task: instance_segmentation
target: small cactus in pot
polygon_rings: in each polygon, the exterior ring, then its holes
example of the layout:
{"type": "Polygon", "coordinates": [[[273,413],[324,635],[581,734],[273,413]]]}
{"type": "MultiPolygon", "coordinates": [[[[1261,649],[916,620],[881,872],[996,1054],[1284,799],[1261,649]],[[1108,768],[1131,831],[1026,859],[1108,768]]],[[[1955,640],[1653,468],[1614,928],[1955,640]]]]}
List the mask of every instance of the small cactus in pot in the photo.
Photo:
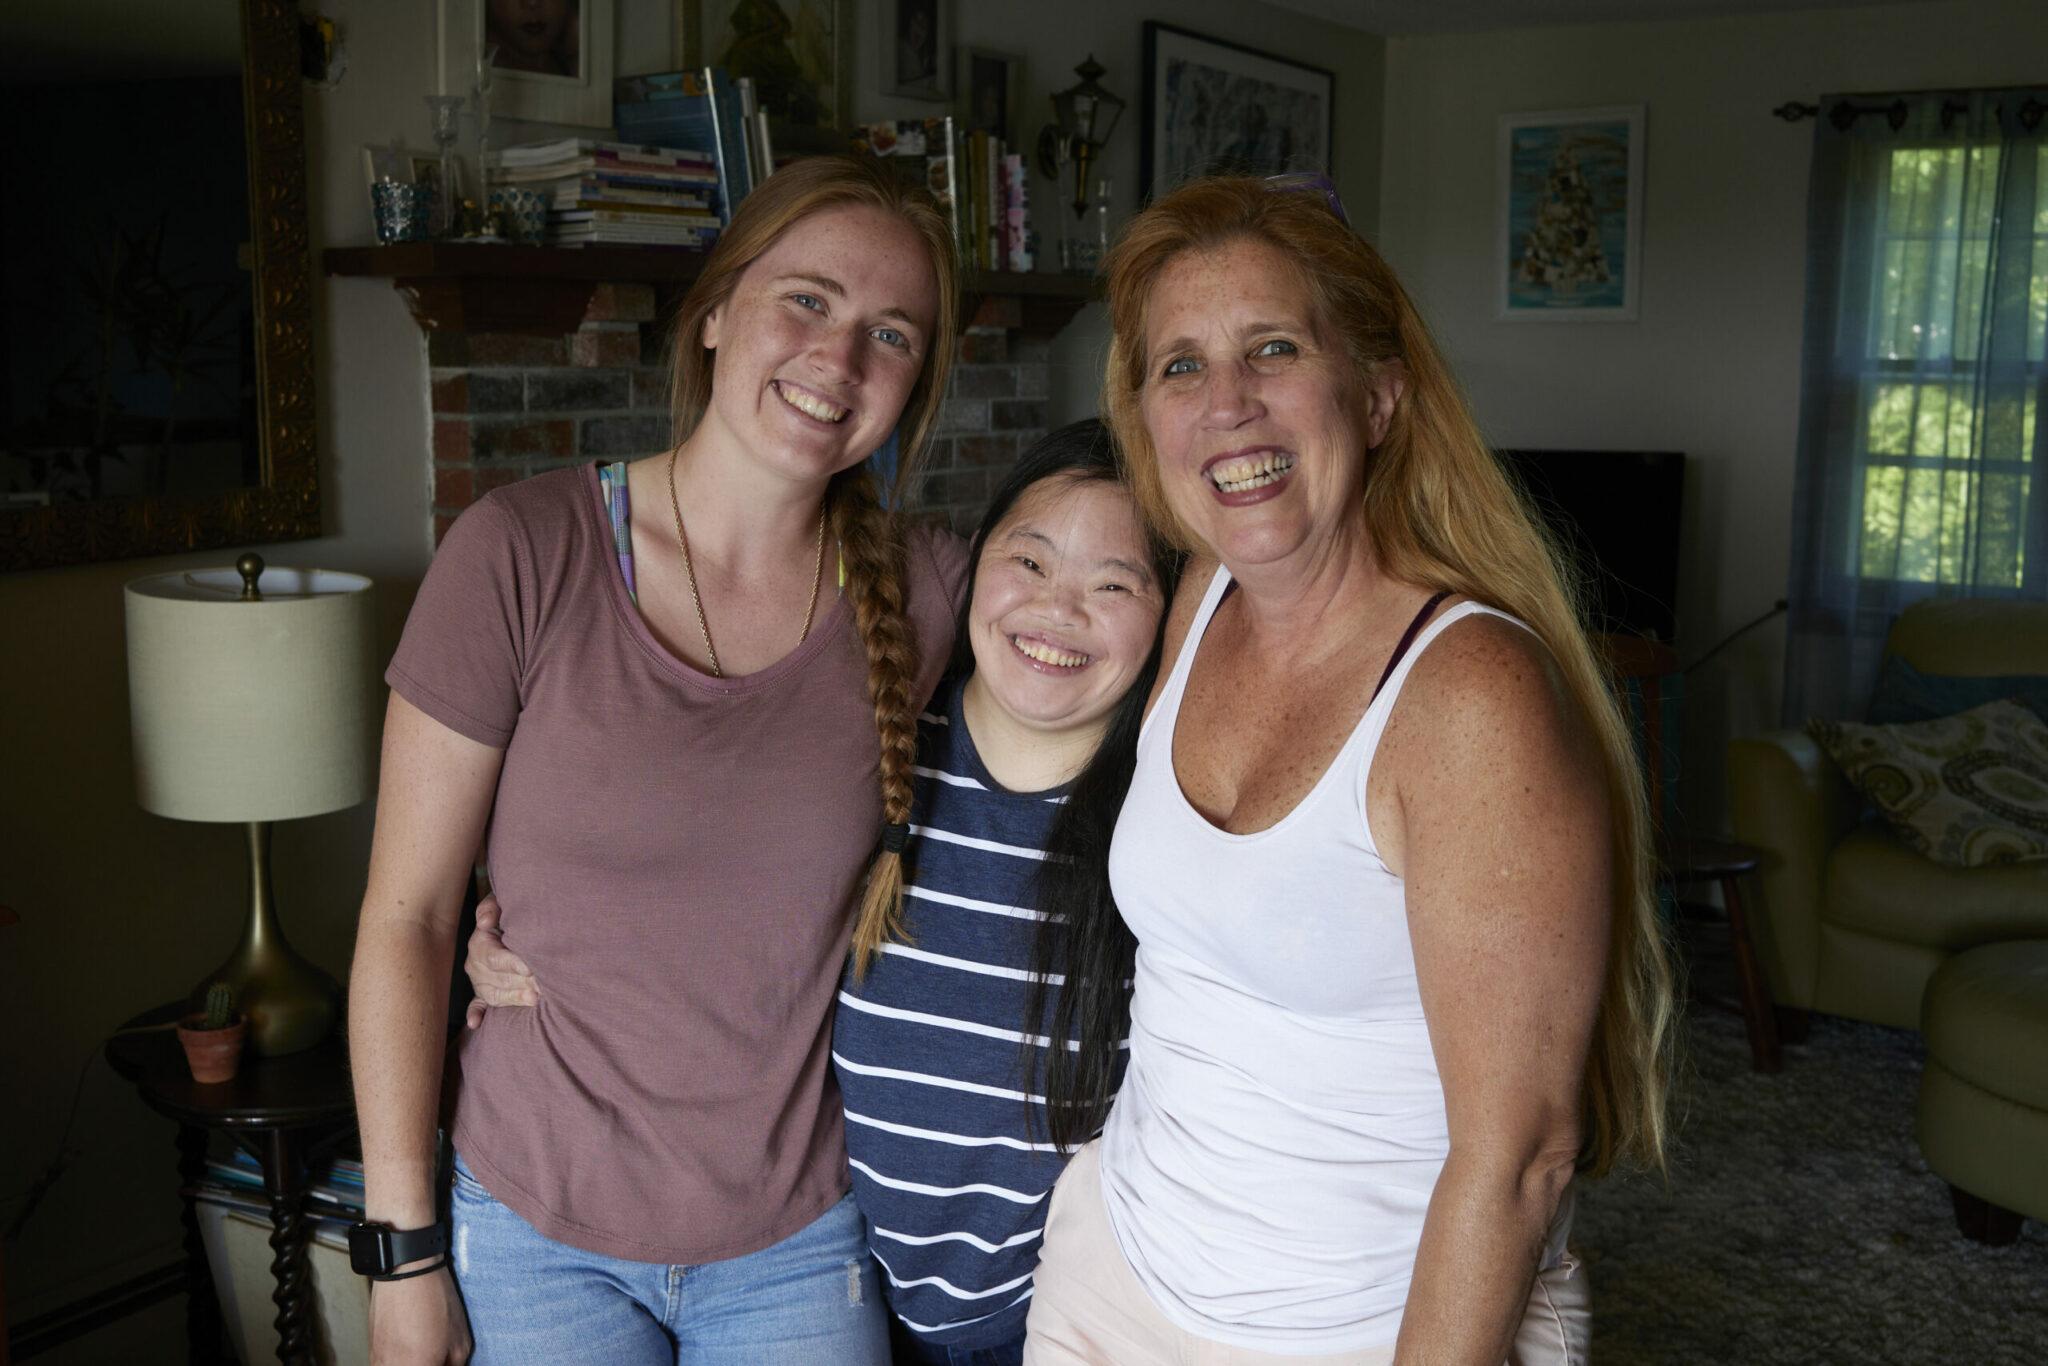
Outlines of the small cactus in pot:
{"type": "Polygon", "coordinates": [[[208,987],[204,1007],[204,1021],[200,1028],[207,1030],[225,1029],[235,1022],[235,994],[232,987],[225,982],[215,982],[208,987]]]}
{"type": "Polygon", "coordinates": [[[235,992],[227,982],[215,982],[208,987],[203,1010],[188,1014],[178,1025],[177,1032],[195,1080],[208,1083],[228,1081],[236,1075],[247,1022],[235,1012],[235,992]]]}

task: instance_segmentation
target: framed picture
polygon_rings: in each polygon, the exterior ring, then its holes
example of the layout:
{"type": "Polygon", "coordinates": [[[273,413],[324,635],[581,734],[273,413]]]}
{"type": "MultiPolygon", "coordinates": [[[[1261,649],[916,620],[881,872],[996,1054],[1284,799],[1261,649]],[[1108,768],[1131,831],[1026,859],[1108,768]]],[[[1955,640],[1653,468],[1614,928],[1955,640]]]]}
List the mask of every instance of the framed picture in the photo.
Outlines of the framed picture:
{"type": "Polygon", "coordinates": [[[407,159],[412,183],[430,186],[438,194],[446,190],[454,194],[459,205],[461,190],[460,161],[451,159],[451,168],[456,184],[446,187],[441,184],[442,170],[439,155],[430,153],[422,154],[409,154],[407,159]]]}
{"type": "Polygon", "coordinates": [[[1334,76],[1324,69],[1148,20],[1143,27],[1145,57],[1140,177],[1147,198],[1192,176],[1215,173],[1270,174],[1285,171],[1331,171],[1334,76]]]}
{"type": "Polygon", "coordinates": [[[602,128],[611,126],[616,0],[438,0],[437,29],[440,57],[440,94],[467,95],[477,85],[487,54],[491,114],[498,117],[602,128]]]}
{"type": "Polygon", "coordinates": [[[1497,319],[1508,321],[1636,321],[1638,314],[1644,151],[1644,105],[1501,115],[1498,134],[1497,319]]]}
{"type": "Polygon", "coordinates": [[[849,77],[851,0],[675,0],[676,65],[685,68],[717,65],[735,78],[752,77],[759,107],[768,114],[775,128],[777,149],[809,143],[802,130],[819,129],[837,133],[851,122],[851,93],[849,77]]]}
{"type": "Polygon", "coordinates": [[[1008,143],[1014,149],[1020,148],[1024,140],[1018,110],[1023,71],[1021,56],[967,45],[959,53],[962,128],[968,131],[986,131],[1008,143]]]}
{"type": "Polygon", "coordinates": [[[884,38],[884,85],[886,93],[898,96],[936,100],[950,99],[954,90],[951,77],[952,29],[950,0],[890,0],[883,7],[889,26],[884,38]]]}

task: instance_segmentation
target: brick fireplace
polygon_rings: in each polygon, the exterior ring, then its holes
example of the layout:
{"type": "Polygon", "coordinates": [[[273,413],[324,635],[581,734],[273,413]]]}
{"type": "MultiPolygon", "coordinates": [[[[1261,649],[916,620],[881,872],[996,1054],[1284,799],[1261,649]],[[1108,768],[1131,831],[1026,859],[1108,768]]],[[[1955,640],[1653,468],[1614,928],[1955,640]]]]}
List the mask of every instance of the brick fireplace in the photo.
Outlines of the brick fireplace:
{"type": "MultiPolygon", "coordinates": [[[[663,318],[688,279],[600,278],[659,268],[674,272],[674,255],[413,243],[407,246],[329,251],[328,273],[392,277],[424,329],[431,396],[431,433],[422,463],[430,482],[436,544],[462,509],[491,489],[558,467],[655,453],[669,446],[663,318]],[[583,278],[564,278],[564,267],[581,270],[583,278]]],[[[1049,422],[1049,340],[1089,298],[1089,281],[1066,276],[970,276],[963,331],[939,429],[907,506],[965,531],[978,521],[994,485],[1049,422]]]]}

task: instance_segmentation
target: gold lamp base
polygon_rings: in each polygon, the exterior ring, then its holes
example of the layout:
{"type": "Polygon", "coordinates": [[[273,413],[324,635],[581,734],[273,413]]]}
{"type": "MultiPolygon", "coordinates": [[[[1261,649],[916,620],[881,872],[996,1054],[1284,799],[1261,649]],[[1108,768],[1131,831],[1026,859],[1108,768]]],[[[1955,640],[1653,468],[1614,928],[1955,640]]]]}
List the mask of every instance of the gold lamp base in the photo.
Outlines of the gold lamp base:
{"type": "Polygon", "coordinates": [[[270,822],[251,822],[246,825],[250,864],[250,916],[235,952],[193,989],[193,1009],[202,1009],[208,986],[225,981],[235,992],[236,1009],[248,1020],[247,1045],[258,1056],[282,1056],[317,1046],[330,1035],[339,1017],[341,992],[334,978],[295,952],[283,936],[274,905],[270,871],[270,822]]]}

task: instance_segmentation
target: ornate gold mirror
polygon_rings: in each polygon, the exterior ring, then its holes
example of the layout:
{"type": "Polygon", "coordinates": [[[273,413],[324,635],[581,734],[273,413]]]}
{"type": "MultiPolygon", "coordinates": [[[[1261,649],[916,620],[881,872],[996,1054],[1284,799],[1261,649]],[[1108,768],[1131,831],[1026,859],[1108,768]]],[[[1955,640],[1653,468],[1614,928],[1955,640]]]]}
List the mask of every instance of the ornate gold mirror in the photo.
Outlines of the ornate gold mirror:
{"type": "Polygon", "coordinates": [[[239,8],[180,0],[65,0],[62,4],[0,5],[0,73],[11,124],[0,159],[13,192],[0,234],[0,571],[308,538],[319,533],[304,126],[297,9],[292,0],[242,0],[239,8]]]}

